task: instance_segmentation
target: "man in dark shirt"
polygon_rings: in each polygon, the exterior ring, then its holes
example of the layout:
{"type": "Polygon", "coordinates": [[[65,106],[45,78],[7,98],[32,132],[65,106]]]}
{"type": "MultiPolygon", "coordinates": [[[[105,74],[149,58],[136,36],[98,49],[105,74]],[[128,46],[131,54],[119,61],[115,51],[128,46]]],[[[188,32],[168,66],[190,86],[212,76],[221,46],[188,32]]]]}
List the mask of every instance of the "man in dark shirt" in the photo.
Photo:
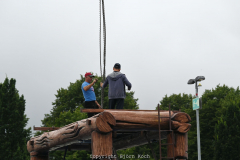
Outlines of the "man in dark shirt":
{"type": "Polygon", "coordinates": [[[125,96],[126,98],[125,85],[129,88],[127,89],[130,90],[132,86],[131,84],[126,77],[125,74],[124,74],[120,72],[121,68],[121,65],[118,63],[116,63],[113,68],[113,72],[107,76],[107,77],[104,83],[100,83],[100,86],[104,88],[109,84],[108,99],[109,97],[109,109],[114,109],[116,104],[117,104],[116,109],[123,109],[124,102],[125,96]]]}

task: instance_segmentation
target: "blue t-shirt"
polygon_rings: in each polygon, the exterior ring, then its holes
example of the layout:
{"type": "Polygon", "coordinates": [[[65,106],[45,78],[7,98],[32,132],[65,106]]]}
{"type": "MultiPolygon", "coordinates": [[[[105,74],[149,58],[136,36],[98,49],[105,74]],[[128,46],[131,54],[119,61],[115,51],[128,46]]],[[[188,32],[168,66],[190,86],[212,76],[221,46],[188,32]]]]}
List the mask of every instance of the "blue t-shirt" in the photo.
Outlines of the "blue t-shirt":
{"type": "Polygon", "coordinates": [[[81,86],[83,94],[85,99],[85,101],[96,101],[96,98],[93,86],[92,85],[90,89],[86,91],[83,89],[84,87],[89,85],[91,83],[89,83],[85,81],[82,85],[82,88],[81,86]]]}

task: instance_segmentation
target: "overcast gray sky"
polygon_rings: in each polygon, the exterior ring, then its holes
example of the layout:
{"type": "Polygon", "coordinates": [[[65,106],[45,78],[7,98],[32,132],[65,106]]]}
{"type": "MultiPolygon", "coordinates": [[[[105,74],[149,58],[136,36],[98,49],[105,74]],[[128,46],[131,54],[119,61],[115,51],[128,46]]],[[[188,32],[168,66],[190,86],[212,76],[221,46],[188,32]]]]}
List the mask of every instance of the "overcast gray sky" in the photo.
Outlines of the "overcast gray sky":
{"type": "MultiPolygon", "coordinates": [[[[122,71],[133,85],[132,89],[135,93],[135,98],[139,98],[140,109],[154,109],[161,99],[166,95],[181,93],[194,94],[194,85],[187,85],[188,79],[201,75],[205,76],[206,80],[202,82],[203,87],[198,90],[200,95],[207,89],[215,88],[217,84],[225,84],[235,88],[239,86],[240,50],[240,0],[203,0],[199,1],[185,0],[105,0],[107,32],[107,60],[106,69],[107,73],[112,72],[113,65],[117,62],[122,65],[122,71]]],[[[95,0],[13,0],[0,0],[0,82],[4,81],[6,76],[17,79],[17,90],[26,97],[26,113],[29,120],[28,126],[40,126],[45,114],[50,112],[57,90],[61,88],[67,88],[71,82],[75,82],[83,74],[88,71],[100,75],[99,60],[99,1],[95,0]]]]}

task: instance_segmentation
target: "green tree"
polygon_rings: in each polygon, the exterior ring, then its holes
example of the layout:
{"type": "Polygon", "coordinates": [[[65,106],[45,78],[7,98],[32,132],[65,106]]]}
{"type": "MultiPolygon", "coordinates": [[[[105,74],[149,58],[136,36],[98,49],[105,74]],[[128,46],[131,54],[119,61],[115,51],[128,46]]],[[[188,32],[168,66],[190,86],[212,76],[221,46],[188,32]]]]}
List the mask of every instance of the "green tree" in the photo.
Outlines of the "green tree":
{"type": "Polygon", "coordinates": [[[221,118],[215,126],[215,130],[214,153],[214,159],[217,160],[227,160],[225,159],[231,160],[240,159],[240,153],[239,155],[240,146],[240,142],[239,144],[240,138],[240,99],[239,90],[237,87],[237,90],[231,90],[225,98],[221,101],[222,105],[222,111],[225,114],[221,114],[221,118]]]}
{"type": "MultiPolygon", "coordinates": [[[[186,94],[182,93],[184,94],[173,94],[168,97],[166,94],[165,96],[160,102],[160,109],[163,110],[169,110],[169,105],[171,106],[171,110],[182,110],[180,111],[185,112],[185,110],[190,108],[191,110],[192,106],[191,107],[192,99],[192,95],[190,94],[191,95],[186,94]]],[[[156,111],[158,108],[159,107],[156,107],[156,111]]]]}
{"type": "MultiPolygon", "coordinates": [[[[52,103],[53,107],[49,114],[45,114],[45,118],[42,121],[43,126],[48,127],[56,126],[57,127],[61,127],[63,126],[79,120],[87,118],[87,114],[85,113],[81,113],[79,108],[83,108],[84,99],[83,94],[81,88],[82,83],[86,80],[85,79],[81,74],[81,78],[74,83],[70,83],[70,84],[67,88],[67,89],[62,88],[57,91],[56,98],[54,102],[52,103]]],[[[134,92],[130,91],[131,92],[126,92],[126,98],[124,104],[124,109],[137,109],[139,108],[137,102],[139,100],[134,98],[134,92]]],[[[67,153],[66,160],[75,160],[80,159],[85,160],[90,159],[89,157],[90,153],[86,151],[79,151],[71,152],[73,151],[68,151],[67,153]]],[[[97,76],[94,78],[98,78],[98,82],[93,86],[94,88],[95,93],[97,101],[100,103],[101,99],[101,91],[100,82],[102,78],[97,76]]],[[[60,151],[55,151],[50,153],[50,157],[54,157],[56,159],[62,159],[64,155],[64,152],[60,151]]],[[[103,106],[106,110],[108,107],[108,86],[104,91],[104,104],[103,106]]]]}
{"type": "Polygon", "coordinates": [[[26,146],[27,142],[30,138],[31,130],[31,128],[25,129],[28,119],[24,113],[25,111],[25,100],[23,95],[20,96],[17,89],[16,88],[16,80],[14,79],[10,79],[10,81],[7,77],[4,81],[4,83],[0,83],[0,138],[0,159],[17,160],[29,159],[29,154],[27,151],[26,146]]]}
{"type": "MultiPolygon", "coordinates": [[[[224,85],[222,86],[218,85],[214,88],[216,89],[209,90],[205,90],[205,91],[202,96],[202,109],[199,110],[200,129],[201,147],[201,151],[202,159],[213,159],[214,155],[214,144],[213,146],[214,140],[214,132],[215,126],[223,113],[223,109],[222,102],[231,90],[235,90],[232,88],[227,87],[229,86],[224,85]]],[[[196,118],[196,111],[194,111],[190,108],[185,110],[185,112],[189,114],[191,116],[192,122],[191,120],[191,125],[192,125],[188,135],[189,137],[189,151],[188,149],[189,156],[189,160],[193,160],[197,159],[197,139],[196,118]]]]}
{"type": "MultiPolygon", "coordinates": [[[[238,141],[239,137],[239,110],[238,112],[240,101],[239,103],[240,94],[239,88],[235,89],[224,85],[223,86],[217,85],[214,89],[210,90],[205,90],[202,96],[203,106],[200,110],[200,123],[201,145],[202,159],[213,159],[214,155],[218,154],[217,158],[218,160],[221,155],[226,154],[226,155],[223,159],[231,159],[227,157],[227,156],[231,157],[230,154],[232,153],[232,159],[238,159],[239,151],[239,145],[238,141]]],[[[197,148],[197,141],[196,118],[196,111],[192,109],[192,99],[195,98],[194,96],[185,94],[173,94],[169,96],[166,95],[160,102],[160,109],[167,110],[170,103],[171,107],[171,110],[180,110],[189,114],[191,118],[191,128],[188,134],[188,152],[189,160],[196,160],[198,155],[197,148]]],[[[151,154],[150,148],[146,145],[135,147],[122,151],[118,152],[119,154],[123,153],[130,154],[135,154],[140,151],[146,154],[151,154]]],[[[159,148],[158,143],[152,144],[154,150],[159,158],[159,148]]],[[[166,154],[166,147],[162,145],[162,154],[166,154]]]]}
{"type": "MultiPolygon", "coordinates": [[[[226,105],[223,105],[225,101],[227,102],[230,98],[226,101],[226,97],[239,96],[239,89],[230,88],[224,84],[223,86],[217,85],[214,89],[210,90],[205,90],[202,96],[202,109],[199,110],[200,128],[201,147],[202,159],[213,159],[214,155],[215,129],[215,125],[217,124],[221,116],[225,114],[227,109],[226,105]]],[[[182,109],[180,110],[189,114],[191,118],[191,128],[188,134],[188,152],[189,160],[193,160],[197,159],[198,155],[197,148],[197,140],[196,117],[196,111],[192,109],[192,99],[195,98],[194,96],[185,94],[172,94],[174,95],[166,96],[160,101],[161,105],[160,104],[161,109],[168,109],[168,105],[171,104],[171,110],[177,110],[182,109]]]]}

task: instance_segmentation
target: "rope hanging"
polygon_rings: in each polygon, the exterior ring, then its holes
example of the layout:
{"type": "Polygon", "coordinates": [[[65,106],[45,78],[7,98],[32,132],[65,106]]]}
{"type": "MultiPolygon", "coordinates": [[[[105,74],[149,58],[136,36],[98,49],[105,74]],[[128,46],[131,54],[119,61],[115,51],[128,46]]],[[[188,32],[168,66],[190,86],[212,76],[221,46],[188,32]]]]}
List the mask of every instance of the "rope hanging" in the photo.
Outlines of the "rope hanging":
{"type": "MultiPolygon", "coordinates": [[[[99,40],[100,56],[100,71],[102,79],[102,82],[104,82],[106,77],[105,73],[106,69],[105,70],[106,62],[106,28],[105,13],[104,0],[99,0],[99,13],[100,23],[99,36],[99,40]],[[102,73],[101,56],[102,58],[101,54],[102,56],[101,49],[102,51],[101,44],[102,46],[101,42],[102,38],[101,40],[102,31],[101,33],[102,28],[101,23],[102,19],[100,18],[103,17],[103,41],[104,45],[103,56],[103,75],[102,73]]],[[[103,109],[104,95],[104,89],[101,89],[101,106],[103,109]]]]}
{"type": "Polygon", "coordinates": [[[100,56],[100,68],[101,78],[102,76],[102,71],[101,58],[101,29],[102,31],[101,26],[101,0],[99,0],[99,20],[100,18],[99,23],[100,21],[99,30],[99,42],[100,56]]]}

